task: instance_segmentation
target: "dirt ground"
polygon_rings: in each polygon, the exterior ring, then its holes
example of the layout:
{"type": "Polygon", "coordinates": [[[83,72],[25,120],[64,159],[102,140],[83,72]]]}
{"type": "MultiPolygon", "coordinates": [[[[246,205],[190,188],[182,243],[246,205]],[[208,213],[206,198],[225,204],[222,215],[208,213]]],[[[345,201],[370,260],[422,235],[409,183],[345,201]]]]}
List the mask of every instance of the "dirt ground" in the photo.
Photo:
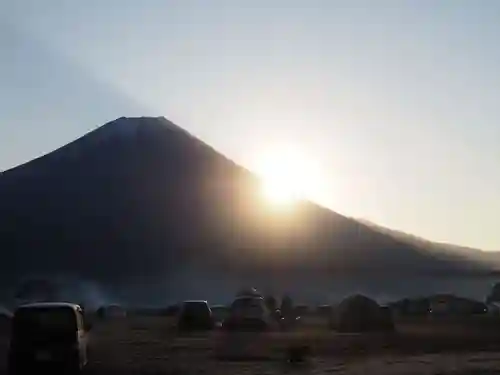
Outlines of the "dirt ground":
{"type": "MultiPolygon", "coordinates": [[[[394,334],[339,334],[326,330],[326,325],[316,324],[306,325],[294,332],[262,334],[225,334],[215,331],[210,333],[180,337],[172,330],[172,323],[169,319],[152,317],[144,318],[135,317],[108,321],[96,322],[90,334],[90,362],[86,370],[86,374],[233,374],[237,375],[250,374],[412,374],[452,375],[500,374],[500,324],[474,321],[446,321],[398,322],[398,332],[394,334]],[[304,363],[292,364],[287,361],[288,349],[293,346],[306,346],[310,348],[310,354],[304,363]]],[[[5,371],[5,359],[8,337],[4,335],[0,340],[0,374],[5,371]]]]}

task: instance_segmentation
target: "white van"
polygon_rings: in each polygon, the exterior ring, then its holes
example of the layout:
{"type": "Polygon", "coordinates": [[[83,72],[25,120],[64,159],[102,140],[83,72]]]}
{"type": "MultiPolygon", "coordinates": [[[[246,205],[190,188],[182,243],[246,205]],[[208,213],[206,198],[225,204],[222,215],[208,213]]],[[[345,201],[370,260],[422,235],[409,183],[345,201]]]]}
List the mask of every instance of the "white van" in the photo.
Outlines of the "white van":
{"type": "Polygon", "coordinates": [[[85,323],[83,312],[79,305],[68,303],[52,302],[27,304],[18,307],[13,316],[11,338],[8,359],[9,374],[21,374],[39,370],[46,367],[63,369],[72,373],[79,373],[88,362],[87,350],[89,325],[85,323]]]}

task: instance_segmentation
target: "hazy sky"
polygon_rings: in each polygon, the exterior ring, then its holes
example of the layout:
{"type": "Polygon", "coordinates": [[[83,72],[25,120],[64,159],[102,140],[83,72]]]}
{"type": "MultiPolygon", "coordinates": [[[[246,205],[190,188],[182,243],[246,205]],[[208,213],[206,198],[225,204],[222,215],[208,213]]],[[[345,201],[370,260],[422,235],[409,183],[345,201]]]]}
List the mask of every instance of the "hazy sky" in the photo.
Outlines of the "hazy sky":
{"type": "Polygon", "coordinates": [[[252,167],[259,150],[279,144],[293,145],[315,162],[324,174],[315,199],[339,212],[440,241],[500,250],[500,43],[500,2],[493,0],[406,1],[306,0],[197,0],[73,0],[3,0],[0,5],[0,169],[6,169],[67,143],[98,125],[124,115],[164,115],[241,164],[252,167]]]}

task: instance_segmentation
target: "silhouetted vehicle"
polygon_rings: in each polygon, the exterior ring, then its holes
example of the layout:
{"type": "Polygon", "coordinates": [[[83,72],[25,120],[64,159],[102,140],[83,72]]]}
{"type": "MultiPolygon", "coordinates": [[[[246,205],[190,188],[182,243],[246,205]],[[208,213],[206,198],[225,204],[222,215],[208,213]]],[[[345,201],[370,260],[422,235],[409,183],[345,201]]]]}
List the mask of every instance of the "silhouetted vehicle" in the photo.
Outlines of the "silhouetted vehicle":
{"type": "Polygon", "coordinates": [[[189,300],[182,303],[180,310],[178,314],[177,327],[179,331],[183,332],[204,331],[214,329],[214,321],[211,310],[207,301],[201,300],[189,300]]]}
{"type": "Polygon", "coordinates": [[[278,324],[275,317],[275,312],[271,312],[267,309],[264,298],[256,296],[246,296],[236,298],[231,305],[229,315],[223,322],[223,328],[227,330],[236,331],[264,331],[278,328],[278,324]]]}
{"type": "Polygon", "coordinates": [[[51,302],[52,303],[34,303],[21,306],[15,311],[12,323],[12,331],[8,357],[8,369],[10,374],[26,374],[46,368],[62,370],[73,374],[80,373],[88,362],[87,343],[88,337],[87,332],[91,326],[86,324],[81,308],[76,304],[51,302]]]}

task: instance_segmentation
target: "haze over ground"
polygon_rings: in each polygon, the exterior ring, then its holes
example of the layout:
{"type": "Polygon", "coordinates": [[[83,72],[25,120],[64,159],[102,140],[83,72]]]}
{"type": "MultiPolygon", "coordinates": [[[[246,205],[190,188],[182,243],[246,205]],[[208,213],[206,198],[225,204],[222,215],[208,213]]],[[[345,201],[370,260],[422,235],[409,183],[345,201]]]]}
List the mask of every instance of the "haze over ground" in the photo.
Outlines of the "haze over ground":
{"type": "Polygon", "coordinates": [[[302,149],[325,173],[313,199],[337,211],[431,239],[487,249],[500,249],[496,218],[500,209],[500,177],[497,166],[500,159],[498,98],[500,49],[498,45],[500,4],[489,1],[295,1],[255,1],[248,3],[225,1],[126,1],[46,2],[21,0],[2,4],[0,15],[0,43],[2,47],[0,102],[0,165],[4,170],[53,150],[96,126],[124,115],[164,115],[239,163],[252,168],[261,150],[283,144],[302,149]]]}

